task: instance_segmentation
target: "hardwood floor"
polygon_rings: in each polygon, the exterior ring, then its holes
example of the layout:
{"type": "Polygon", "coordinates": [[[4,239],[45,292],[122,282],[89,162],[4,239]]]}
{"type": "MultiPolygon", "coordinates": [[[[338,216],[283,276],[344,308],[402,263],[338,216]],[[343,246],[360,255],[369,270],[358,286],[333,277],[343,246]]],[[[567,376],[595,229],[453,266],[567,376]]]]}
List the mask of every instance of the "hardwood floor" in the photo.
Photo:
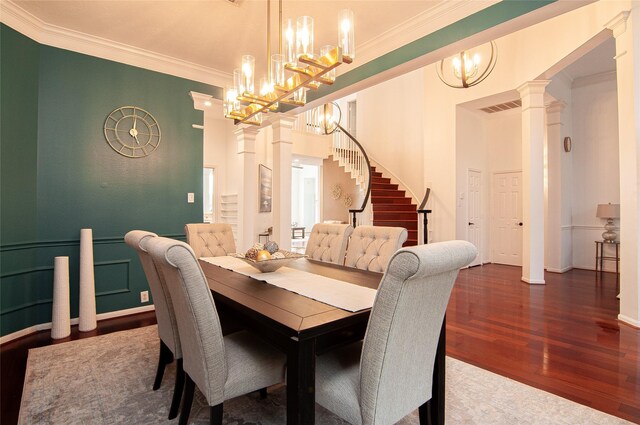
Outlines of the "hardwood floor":
{"type": "Polygon", "coordinates": [[[564,274],[545,273],[546,285],[529,285],[520,281],[521,268],[501,265],[486,265],[461,271],[454,289],[447,313],[447,354],[453,357],[499,374],[636,423],[640,423],[640,330],[617,321],[618,305],[615,274],[576,269],[564,274]]]}
{"type": "MultiPolygon", "coordinates": [[[[461,271],[453,292],[447,315],[447,355],[636,423],[640,423],[640,331],[617,321],[618,305],[615,273],[604,273],[599,276],[593,271],[573,270],[564,274],[546,273],[546,285],[530,286],[519,280],[521,271],[518,267],[487,265],[461,271]]],[[[0,346],[1,408],[0,424],[13,424],[17,422],[28,349],[51,344],[50,333],[43,331],[0,346]]],[[[70,340],[153,324],[156,318],[152,312],[99,322],[97,331],[80,334],[75,326],[70,340]]]]}

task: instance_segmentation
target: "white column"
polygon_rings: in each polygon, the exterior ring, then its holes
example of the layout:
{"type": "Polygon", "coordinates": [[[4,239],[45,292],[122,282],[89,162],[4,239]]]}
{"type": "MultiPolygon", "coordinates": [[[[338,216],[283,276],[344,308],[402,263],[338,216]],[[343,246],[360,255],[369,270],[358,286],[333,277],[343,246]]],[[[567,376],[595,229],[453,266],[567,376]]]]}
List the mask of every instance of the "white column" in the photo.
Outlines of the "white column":
{"type": "Polygon", "coordinates": [[[544,229],[544,152],[545,118],[544,93],[548,80],[529,81],[518,88],[522,101],[522,133],[523,221],[522,280],[530,284],[544,284],[544,229]]]}
{"type": "Polygon", "coordinates": [[[237,252],[245,252],[257,239],[257,233],[255,230],[255,219],[258,209],[258,175],[256,157],[256,137],[260,129],[257,127],[242,127],[235,130],[237,144],[238,164],[239,169],[238,196],[238,221],[237,248],[237,252]]]}
{"type": "Polygon", "coordinates": [[[562,155],[565,154],[563,146],[562,119],[562,112],[567,103],[560,101],[553,101],[546,109],[547,126],[546,149],[546,171],[547,175],[545,187],[546,193],[545,250],[545,264],[548,271],[563,272],[562,257],[562,214],[563,210],[562,191],[562,155]]]}
{"type": "Polygon", "coordinates": [[[613,31],[616,42],[616,51],[619,143],[620,188],[620,286],[620,311],[618,319],[640,328],[640,200],[638,195],[640,191],[640,35],[640,4],[632,1],[633,7],[631,11],[621,13],[605,26],[613,31]]]}
{"type": "Polygon", "coordinates": [[[272,204],[273,208],[273,240],[277,241],[281,249],[291,250],[291,192],[292,138],[292,130],[296,118],[290,115],[278,114],[276,119],[272,122],[273,134],[273,200],[272,204]]]}

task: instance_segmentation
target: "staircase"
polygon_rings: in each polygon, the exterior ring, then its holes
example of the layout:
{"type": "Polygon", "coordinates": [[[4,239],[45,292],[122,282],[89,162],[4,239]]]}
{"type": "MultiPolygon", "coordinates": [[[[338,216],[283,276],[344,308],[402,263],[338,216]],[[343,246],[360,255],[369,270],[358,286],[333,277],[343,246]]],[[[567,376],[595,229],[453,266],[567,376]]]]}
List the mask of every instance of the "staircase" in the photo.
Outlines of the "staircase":
{"type": "MultiPolygon", "coordinates": [[[[361,145],[339,125],[339,129],[333,133],[332,152],[333,159],[355,180],[357,185],[365,190],[371,182],[371,204],[373,213],[372,224],[376,226],[384,226],[403,227],[408,230],[408,239],[402,246],[414,246],[418,244],[418,217],[416,205],[412,203],[412,198],[405,195],[405,191],[398,188],[398,184],[391,184],[390,178],[384,178],[381,172],[377,172],[375,167],[369,167],[369,160],[361,145]]],[[[362,213],[367,203],[367,198],[359,209],[349,211],[362,213]]],[[[308,115],[305,119],[309,119],[308,115]]]]}
{"type": "Polygon", "coordinates": [[[383,177],[381,172],[376,171],[376,167],[371,167],[372,190],[371,195],[371,199],[373,210],[373,226],[384,226],[403,227],[408,230],[408,239],[402,246],[415,246],[418,242],[418,218],[416,205],[412,203],[412,198],[405,195],[405,191],[398,188],[398,184],[392,184],[389,178],[383,177]]]}

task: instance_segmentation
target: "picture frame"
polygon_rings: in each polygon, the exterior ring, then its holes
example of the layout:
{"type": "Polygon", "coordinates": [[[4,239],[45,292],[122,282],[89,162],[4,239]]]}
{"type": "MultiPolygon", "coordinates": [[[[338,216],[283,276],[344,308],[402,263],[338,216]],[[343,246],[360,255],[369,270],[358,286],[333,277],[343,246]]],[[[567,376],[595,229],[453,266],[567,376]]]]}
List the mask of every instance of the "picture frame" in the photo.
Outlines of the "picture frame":
{"type": "Polygon", "coordinates": [[[259,174],[258,172],[259,180],[259,213],[267,213],[272,211],[272,170],[264,165],[259,163],[259,174]]]}

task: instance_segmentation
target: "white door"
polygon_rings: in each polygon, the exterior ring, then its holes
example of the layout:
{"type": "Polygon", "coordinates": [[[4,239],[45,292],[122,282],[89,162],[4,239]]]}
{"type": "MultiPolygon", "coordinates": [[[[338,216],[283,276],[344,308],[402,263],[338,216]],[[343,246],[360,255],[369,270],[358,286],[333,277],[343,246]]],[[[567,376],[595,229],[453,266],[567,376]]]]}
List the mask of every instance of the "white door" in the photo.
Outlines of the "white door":
{"type": "Polygon", "coordinates": [[[481,256],[482,240],[481,197],[481,189],[482,175],[480,171],[469,169],[468,172],[468,223],[467,240],[473,244],[474,244],[478,251],[478,255],[472,262],[469,267],[480,265],[482,264],[482,254],[481,256]]]}
{"type": "Polygon", "coordinates": [[[494,173],[492,185],[492,226],[491,231],[492,259],[493,263],[522,266],[522,173],[518,172],[494,173]]]}

